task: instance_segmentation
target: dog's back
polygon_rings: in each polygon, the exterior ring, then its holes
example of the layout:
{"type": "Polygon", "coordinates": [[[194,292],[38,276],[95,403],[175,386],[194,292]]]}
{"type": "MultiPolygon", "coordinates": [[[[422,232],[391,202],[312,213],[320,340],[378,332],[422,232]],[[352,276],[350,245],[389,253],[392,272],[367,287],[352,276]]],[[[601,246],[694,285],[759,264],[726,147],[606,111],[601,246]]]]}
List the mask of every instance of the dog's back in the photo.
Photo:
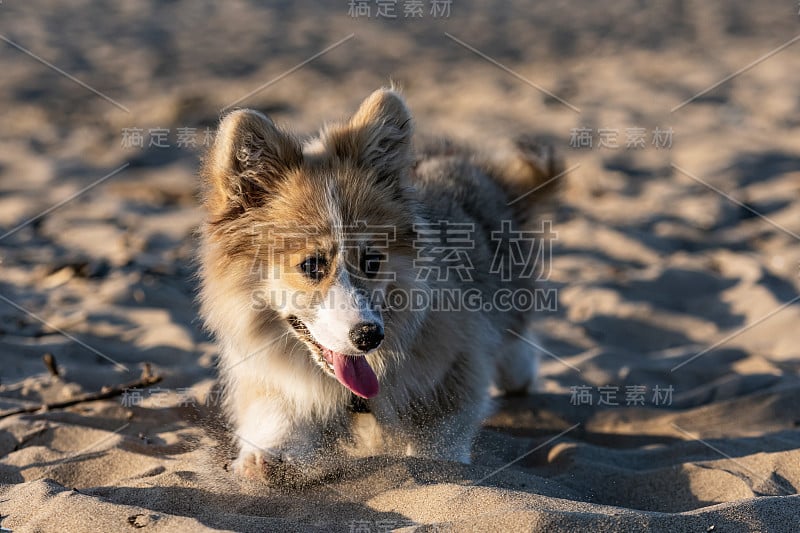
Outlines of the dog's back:
{"type": "MultiPolygon", "coordinates": [[[[537,369],[538,361],[533,342],[524,340],[532,314],[530,309],[518,302],[497,302],[498,294],[511,295],[510,301],[522,294],[530,295],[532,299],[520,298],[520,302],[537,302],[534,281],[545,266],[536,262],[545,261],[552,234],[541,216],[542,210],[558,190],[563,166],[549,147],[539,144],[529,137],[520,137],[511,149],[491,156],[442,138],[428,139],[418,144],[414,171],[411,176],[421,202],[424,219],[447,226],[441,234],[443,247],[450,247],[451,260],[459,261],[457,250],[461,252],[460,260],[469,264],[468,279],[457,279],[465,290],[480,290],[484,314],[490,316],[492,325],[501,333],[503,349],[496,356],[496,384],[505,391],[521,391],[533,383],[537,369]]],[[[459,276],[457,263],[449,274],[459,276]]]]}

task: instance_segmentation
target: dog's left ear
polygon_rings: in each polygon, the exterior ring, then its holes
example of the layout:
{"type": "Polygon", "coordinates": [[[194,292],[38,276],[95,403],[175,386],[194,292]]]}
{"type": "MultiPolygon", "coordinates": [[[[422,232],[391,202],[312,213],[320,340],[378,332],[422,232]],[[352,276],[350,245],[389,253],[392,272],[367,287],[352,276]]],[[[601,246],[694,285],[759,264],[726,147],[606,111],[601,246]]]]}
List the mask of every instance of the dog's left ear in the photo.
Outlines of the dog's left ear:
{"type": "Polygon", "coordinates": [[[380,179],[399,178],[411,165],[413,160],[411,146],[413,127],[411,114],[399,93],[390,89],[381,89],[374,92],[364,100],[354,115],[346,125],[329,128],[322,134],[322,140],[327,149],[336,157],[353,160],[365,168],[374,170],[380,179]]]}

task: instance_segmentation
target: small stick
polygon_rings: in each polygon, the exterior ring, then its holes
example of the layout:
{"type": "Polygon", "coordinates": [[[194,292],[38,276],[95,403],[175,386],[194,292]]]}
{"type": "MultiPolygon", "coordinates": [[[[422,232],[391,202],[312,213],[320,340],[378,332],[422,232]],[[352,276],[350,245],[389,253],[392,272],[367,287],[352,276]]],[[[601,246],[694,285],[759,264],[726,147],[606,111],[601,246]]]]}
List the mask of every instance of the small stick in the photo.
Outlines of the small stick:
{"type": "Polygon", "coordinates": [[[55,377],[59,377],[59,372],[55,358],[53,354],[47,351],[42,358],[44,363],[51,376],[55,377]]]}
{"type": "Polygon", "coordinates": [[[147,380],[152,378],[153,376],[151,366],[149,362],[145,362],[141,377],[142,380],[147,380]]]}
{"type": "Polygon", "coordinates": [[[111,387],[103,387],[100,391],[89,393],[85,393],[64,401],[45,403],[31,406],[14,408],[6,411],[0,412],[0,419],[17,414],[32,413],[42,410],[47,410],[58,409],[73,406],[82,403],[90,402],[107,399],[124,394],[127,390],[146,387],[162,381],[162,376],[151,374],[150,365],[146,364],[141,378],[132,382],[111,387]]]}

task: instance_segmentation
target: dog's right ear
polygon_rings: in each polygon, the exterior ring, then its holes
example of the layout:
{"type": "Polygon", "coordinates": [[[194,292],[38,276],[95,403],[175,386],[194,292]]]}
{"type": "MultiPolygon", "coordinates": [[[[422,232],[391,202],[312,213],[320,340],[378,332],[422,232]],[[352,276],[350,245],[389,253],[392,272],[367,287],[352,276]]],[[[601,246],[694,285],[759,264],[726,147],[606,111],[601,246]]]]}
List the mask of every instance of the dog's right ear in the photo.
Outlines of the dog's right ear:
{"type": "Polygon", "coordinates": [[[245,109],[231,112],[222,119],[213,144],[205,158],[202,171],[206,207],[213,220],[221,220],[235,218],[250,208],[262,205],[280,180],[284,179],[289,172],[302,164],[302,149],[298,141],[289,134],[279,129],[268,117],[254,110],[245,109]]]}

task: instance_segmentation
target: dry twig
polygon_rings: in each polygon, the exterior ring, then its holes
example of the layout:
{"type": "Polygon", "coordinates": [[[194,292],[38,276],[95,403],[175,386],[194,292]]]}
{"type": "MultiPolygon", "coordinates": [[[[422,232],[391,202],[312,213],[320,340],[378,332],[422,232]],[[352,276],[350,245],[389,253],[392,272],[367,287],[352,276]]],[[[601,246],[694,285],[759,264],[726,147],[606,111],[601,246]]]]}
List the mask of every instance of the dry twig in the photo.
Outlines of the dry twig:
{"type": "Polygon", "coordinates": [[[160,382],[163,378],[158,375],[153,375],[149,364],[145,364],[145,367],[140,378],[135,381],[111,387],[104,387],[99,391],[79,395],[67,400],[40,404],[24,407],[20,407],[0,412],[0,419],[17,414],[32,413],[45,410],[59,409],[72,406],[83,403],[90,402],[112,398],[123,394],[128,390],[146,387],[160,382]]]}

